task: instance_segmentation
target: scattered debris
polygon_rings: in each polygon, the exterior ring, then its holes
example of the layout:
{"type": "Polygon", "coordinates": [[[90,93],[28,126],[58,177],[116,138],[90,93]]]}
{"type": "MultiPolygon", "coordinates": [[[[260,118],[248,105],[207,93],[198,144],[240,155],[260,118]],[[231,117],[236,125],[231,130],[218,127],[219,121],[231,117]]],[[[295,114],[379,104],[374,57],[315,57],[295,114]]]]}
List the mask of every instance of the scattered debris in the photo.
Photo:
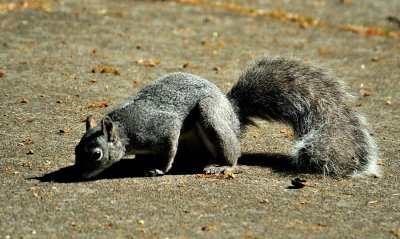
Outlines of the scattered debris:
{"type": "Polygon", "coordinates": [[[136,61],[137,64],[142,65],[149,67],[153,67],[157,65],[160,65],[161,63],[161,61],[159,60],[152,59],[146,60],[140,59],[136,61]]]}
{"type": "Polygon", "coordinates": [[[6,13],[10,11],[20,10],[29,9],[39,9],[44,11],[51,12],[52,10],[46,1],[15,1],[17,2],[4,3],[0,4],[0,12],[2,12],[6,13]]]}
{"type": "Polygon", "coordinates": [[[234,179],[236,176],[231,172],[226,172],[228,173],[224,173],[224,176],[228,179],[234,179]]]}
{"type": "Polygon", "coordinates": [[[236,176],[231,172],[225,172],[227,173],[213,174],[196,174],[196,178],[201,179],[234,179],[236,176]]]}
{"type": "Polygon", "coordinates": [[[29,155],[33,155],[34,153],[34,151],[33,150],[30,150],[25,154],[29,155]]]}
{"type": "Polygon", "coordinates": [[[116,75],[121,75],[121,74],[117,68],[109,66],[95,66],[97,67],[93,67],[91,70],[92,73],[99,73],[103,74],[110,73],[116,75]]]}
{"type": "Polygon", "coordinates": [[[211,69],[217,73],[221,71],[221,69],[219,67],[215,66],[211,69]]]}
{"type": "Polygon", "coordinates": [[[20,143],[20,144],[25,145],[29,145],[33,144],[33,140],[29,138],[25,138],[27,139],[23,139],[20,143]]]}
{"type": "Polygon", "coordinates": [[[291,130],[283,129],[279,132],[283,134],[285,138],[292,138],[294,136],[294,132],[291,130]]]}
{"type": "Polygon", "coordinates": [[[32,163],[31,160],[27,161],[29,160],[24,160],[21,162],[21,166],[28,168],[31,168],[32,167],[32,163]]]}
{"type": "Polygon", "coordinates": [[[63,128],[65,129],[60,129],[59,132],[60,135],[63,135],[68,133],[72,130],[68,128],[63,128]]]}
{"type": "Polygon", "coordinates": [[[109,106],[109,103],[105,101],[101,102],[93,102],[87,105],[89,106],[85,107],[89,109],[100,108],[104,108],[109,106]]]}
{"type": "Polygon", "coordinates": [[[181,67],[182,68],[186,68],[184,69],[189,68],[193,68],[198,67],[196,65],[190,62],[188,62],[184,63],[181,67]]]}
{"type": "Polygon", "coordinates": [[[3,171],[8,173],[9,172],[10,172],[14,171],[12,167],[10,165],[6,165],[3,169],[3,171]]]}
{"type": "Polygon", "coordinates": [[[306,186],[308,186],[307,181],[303,179],[299,178],[294,178],[296,179],[291,180],[291,184],[293,184],[287,188],[289,189],[300,189],[306,186]]]}
{"type": "Polygon", "coordinates": [[[261,134],[260,129],[261,128],[255,127],[251,127],[253,128],[249,129],[248,133],[254,138],[259,138],[261,134]]]}
{"type": "Polygon", "coordinates": [[[91,55],[94,56],[97,54],[98,50],[95,48],[94,47],[91,51],[91,55]]]}
{"type": "MultiPolygon", "coordinates": [[[[394,31],[389,31],[381,28],[375,27],[369,27],[353,25],[336,25],[325,22],[313,17],[309,16],[302,16],[295,14],[282,11],[278,9],[271,11],[267,11],[260,9],[230,2],[217,1],[205,0],[174,0],[174,2],[181,4],[193,5],[198,6],[205,6],[213,8],[220,9],[242,15],[256,17],[286,21],[298,24],[302,28],[306,28],[310,26],[324,28],[339,29],[337,30],[352,32],[360,34],[367,36],[378,36],[400,40],[400,32],[394,31]]],[[[355,0],[341,0],[341,4],[350,4],[355,0]]],[[[387,18],[389,21],[396,22],[399,18],[391,16],[387,18]]]]}
{"type": "Polygon", "coordinates": [[[216,230],[216,226],[211,225],[208,225],[204,226],[200,229],[203,231],[211,231],[216,230]]]}
{"type": "Polygon", "coordinates": [[[269,199],[263,199],[259,202],[263,204],[268,204],[269,203],[269,199]]]}
{"type": "Polygon", "coordinates": [[[144,225],[145,221],[143,220],[137,220],[137,223],[141,225],[144,225]]]}

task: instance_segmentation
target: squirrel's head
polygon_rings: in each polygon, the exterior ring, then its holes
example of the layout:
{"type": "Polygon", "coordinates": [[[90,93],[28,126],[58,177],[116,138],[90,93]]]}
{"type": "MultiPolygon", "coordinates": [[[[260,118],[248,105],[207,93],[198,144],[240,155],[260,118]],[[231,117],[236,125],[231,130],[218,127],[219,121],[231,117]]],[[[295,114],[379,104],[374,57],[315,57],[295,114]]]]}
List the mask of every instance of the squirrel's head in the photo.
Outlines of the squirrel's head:
{"type": "Polygon", "coordinates": [[[86,132],[75,149],[75,154],[76,158],[75,165],[82,174],[85,179],[91,178],[97,175],[105,169],[109,167],[114,163],[120,160],[125,155],[125,145],[120,136],[118,128],[108,115],[101,120],[100,125],[96,125],[92,116],[88,116],[86,120],[86,132]]]}

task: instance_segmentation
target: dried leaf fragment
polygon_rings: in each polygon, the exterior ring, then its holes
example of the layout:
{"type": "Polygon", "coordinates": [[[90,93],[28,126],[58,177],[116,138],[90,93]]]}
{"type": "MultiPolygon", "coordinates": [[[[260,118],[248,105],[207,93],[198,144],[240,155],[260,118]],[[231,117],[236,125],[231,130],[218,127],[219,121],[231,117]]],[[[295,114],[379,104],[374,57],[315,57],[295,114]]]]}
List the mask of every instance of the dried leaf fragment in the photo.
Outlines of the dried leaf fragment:
{"type": "Polygon", "coordinates": [[[188,62],[184,63],[181,67],[182,68],[195,68],[196,66],[196,65],[190,62],[188,62]]]}
{"type": "Polygon", "coordinates": [[[294,136],[294,132],[290,130],[283,129],[279,132],[283,134],[285,138],[292,138],[294,136]]]}
{"type": "Polygon", "coordinates": [[[110,73],[116,75],[121,75],[121,74],[117,68],[109,66],[95,66],[97,67],[93,67],[91,71],[93,73],[99,73],[103,74],[110,73]]]}
{"type": "MultiPolygon", "coordinates": [[[[41,195],[40,197],[39,193],[35,192],[33,192],[33,196],[38,199],[41,199],[41,195]]],[[[35,231],[35,233],[36,233],[36,232],[35,231]]]]}
{"type": "Polygon", "coordinates": [[[216,230],[216,226],[211,225],[208,225],[204,226],[200,229],[203,231],[211,231],[216,230]]]}
{"type": "Polygon", "coordinates": [[[161,62],[160,60],[153,59],[143,60],[145,59],[140,59],[136,61],[137,64],[142,65],[149,67],[153,67],[162,63],[161,62]]]}
{"type": "Polygon", "coordinates": [[[5,12],[17,10],[30,9],[39,9],[50,12],[52,10],[48,7],[50,6],[46,6],[44,1],[19,1],[15,2],[5,3],[0,4],[0,12],[5,12]]]}
{"type": "Polygon", "coordinates": [[[6,165],[3,169],[4,172],[10,172],[14,171],[12,167],[10,165],[6,165]]]}
{"type": "Polygon", "coordinates": [[[234,173],[230,172],[226,172],[225,174],[224,172],[224,177],[228,179],[234,179],[236,176],[235,177],[234,173]]]}
{"type": "Polygon", "coordinates": [[[137,223],[141,225],[144,225],[145,221],[143,220],[137,220],[137,223]]]}
{"type": "Polygon", "coordinates": [[[266,199],[263,199],[259,202],[263,204],[268,204],[269,203],[269,199],[265,198],[266,199]]]}
{"type": "Polygon", "coordinates": [[[100,108],[104,108],[109,106],[109,103],[105,101],[101,102],[93,102],[89,104],[88,104],[87,108],[89,109],[100,108]]]}
{"type": "Polygon", "coordinates": [[[369,201],[368,204],[370,206],[377,206],[378,205],[378,201],[376,200],[372,200],[374,201],[369,201]]]}
{"type": "Polygon", "coordinates": [[[6,75],[6,73],[5,72],[0,70],[0,78],[3,77],[7,76],[6,75]]]}
{"type": "Polygon", "coordinates": [[[59,132],[60,135],[66,134],[70,132],[70,129],[68,128],[63,128],[65,129],[60,129],[59,132]]]}

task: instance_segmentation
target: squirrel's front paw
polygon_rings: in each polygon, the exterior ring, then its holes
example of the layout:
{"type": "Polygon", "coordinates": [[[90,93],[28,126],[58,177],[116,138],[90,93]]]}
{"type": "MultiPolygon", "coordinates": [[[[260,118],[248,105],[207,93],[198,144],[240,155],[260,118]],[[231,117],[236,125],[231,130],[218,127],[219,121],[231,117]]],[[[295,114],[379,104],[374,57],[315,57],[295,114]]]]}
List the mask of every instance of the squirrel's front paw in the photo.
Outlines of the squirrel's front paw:
{"type": "Polygon", "coordinates": [[[151,169],[147,172],[146,176],[151,177],[159,176],[163,176],[164,175],[164,171],[157,169],[151,169]]]}

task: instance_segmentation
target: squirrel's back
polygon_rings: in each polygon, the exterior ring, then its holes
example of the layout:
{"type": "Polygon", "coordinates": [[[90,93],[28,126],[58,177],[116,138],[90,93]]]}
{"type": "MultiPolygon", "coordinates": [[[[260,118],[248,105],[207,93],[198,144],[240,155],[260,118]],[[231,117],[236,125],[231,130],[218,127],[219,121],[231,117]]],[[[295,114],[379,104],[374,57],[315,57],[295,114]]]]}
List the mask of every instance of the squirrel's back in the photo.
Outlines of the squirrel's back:
{"type": "Polygon", "coordinates": [[[222,96],[223,94],[216,85],[201,77],[189,73],[179,72],[174,72],[159,78],[147,85],[131,98],[118,108],[113,111],[124,112],[125,110],[148,109],[159,111],[164,111],[173,112],[177,114],[181,114],[184,116],[198,103],[199,99],[206,97],[211,94],[217,94],[222,96]]]}
{"type": "Polygon", "coordinates": [[[377,159],[377,148],[371,135],[371,131],[365,118],[352,109],[347,103],[353,97],[346,90],[344,84],[334,76],[332,72],[322,67],[294,59],[290,59],[282,57],[276,58],[264,57],[251,64],[240,77],[238,81],[228,94],[229,99],[235,107],[243,126],[253,117],[284,122],[292,126],[298,141],[294,154],[294,162],[298,167],[320,171],[325,174],[344,175],[361,173],[370,174],[378,174],[376,163],[377,159]]]}

